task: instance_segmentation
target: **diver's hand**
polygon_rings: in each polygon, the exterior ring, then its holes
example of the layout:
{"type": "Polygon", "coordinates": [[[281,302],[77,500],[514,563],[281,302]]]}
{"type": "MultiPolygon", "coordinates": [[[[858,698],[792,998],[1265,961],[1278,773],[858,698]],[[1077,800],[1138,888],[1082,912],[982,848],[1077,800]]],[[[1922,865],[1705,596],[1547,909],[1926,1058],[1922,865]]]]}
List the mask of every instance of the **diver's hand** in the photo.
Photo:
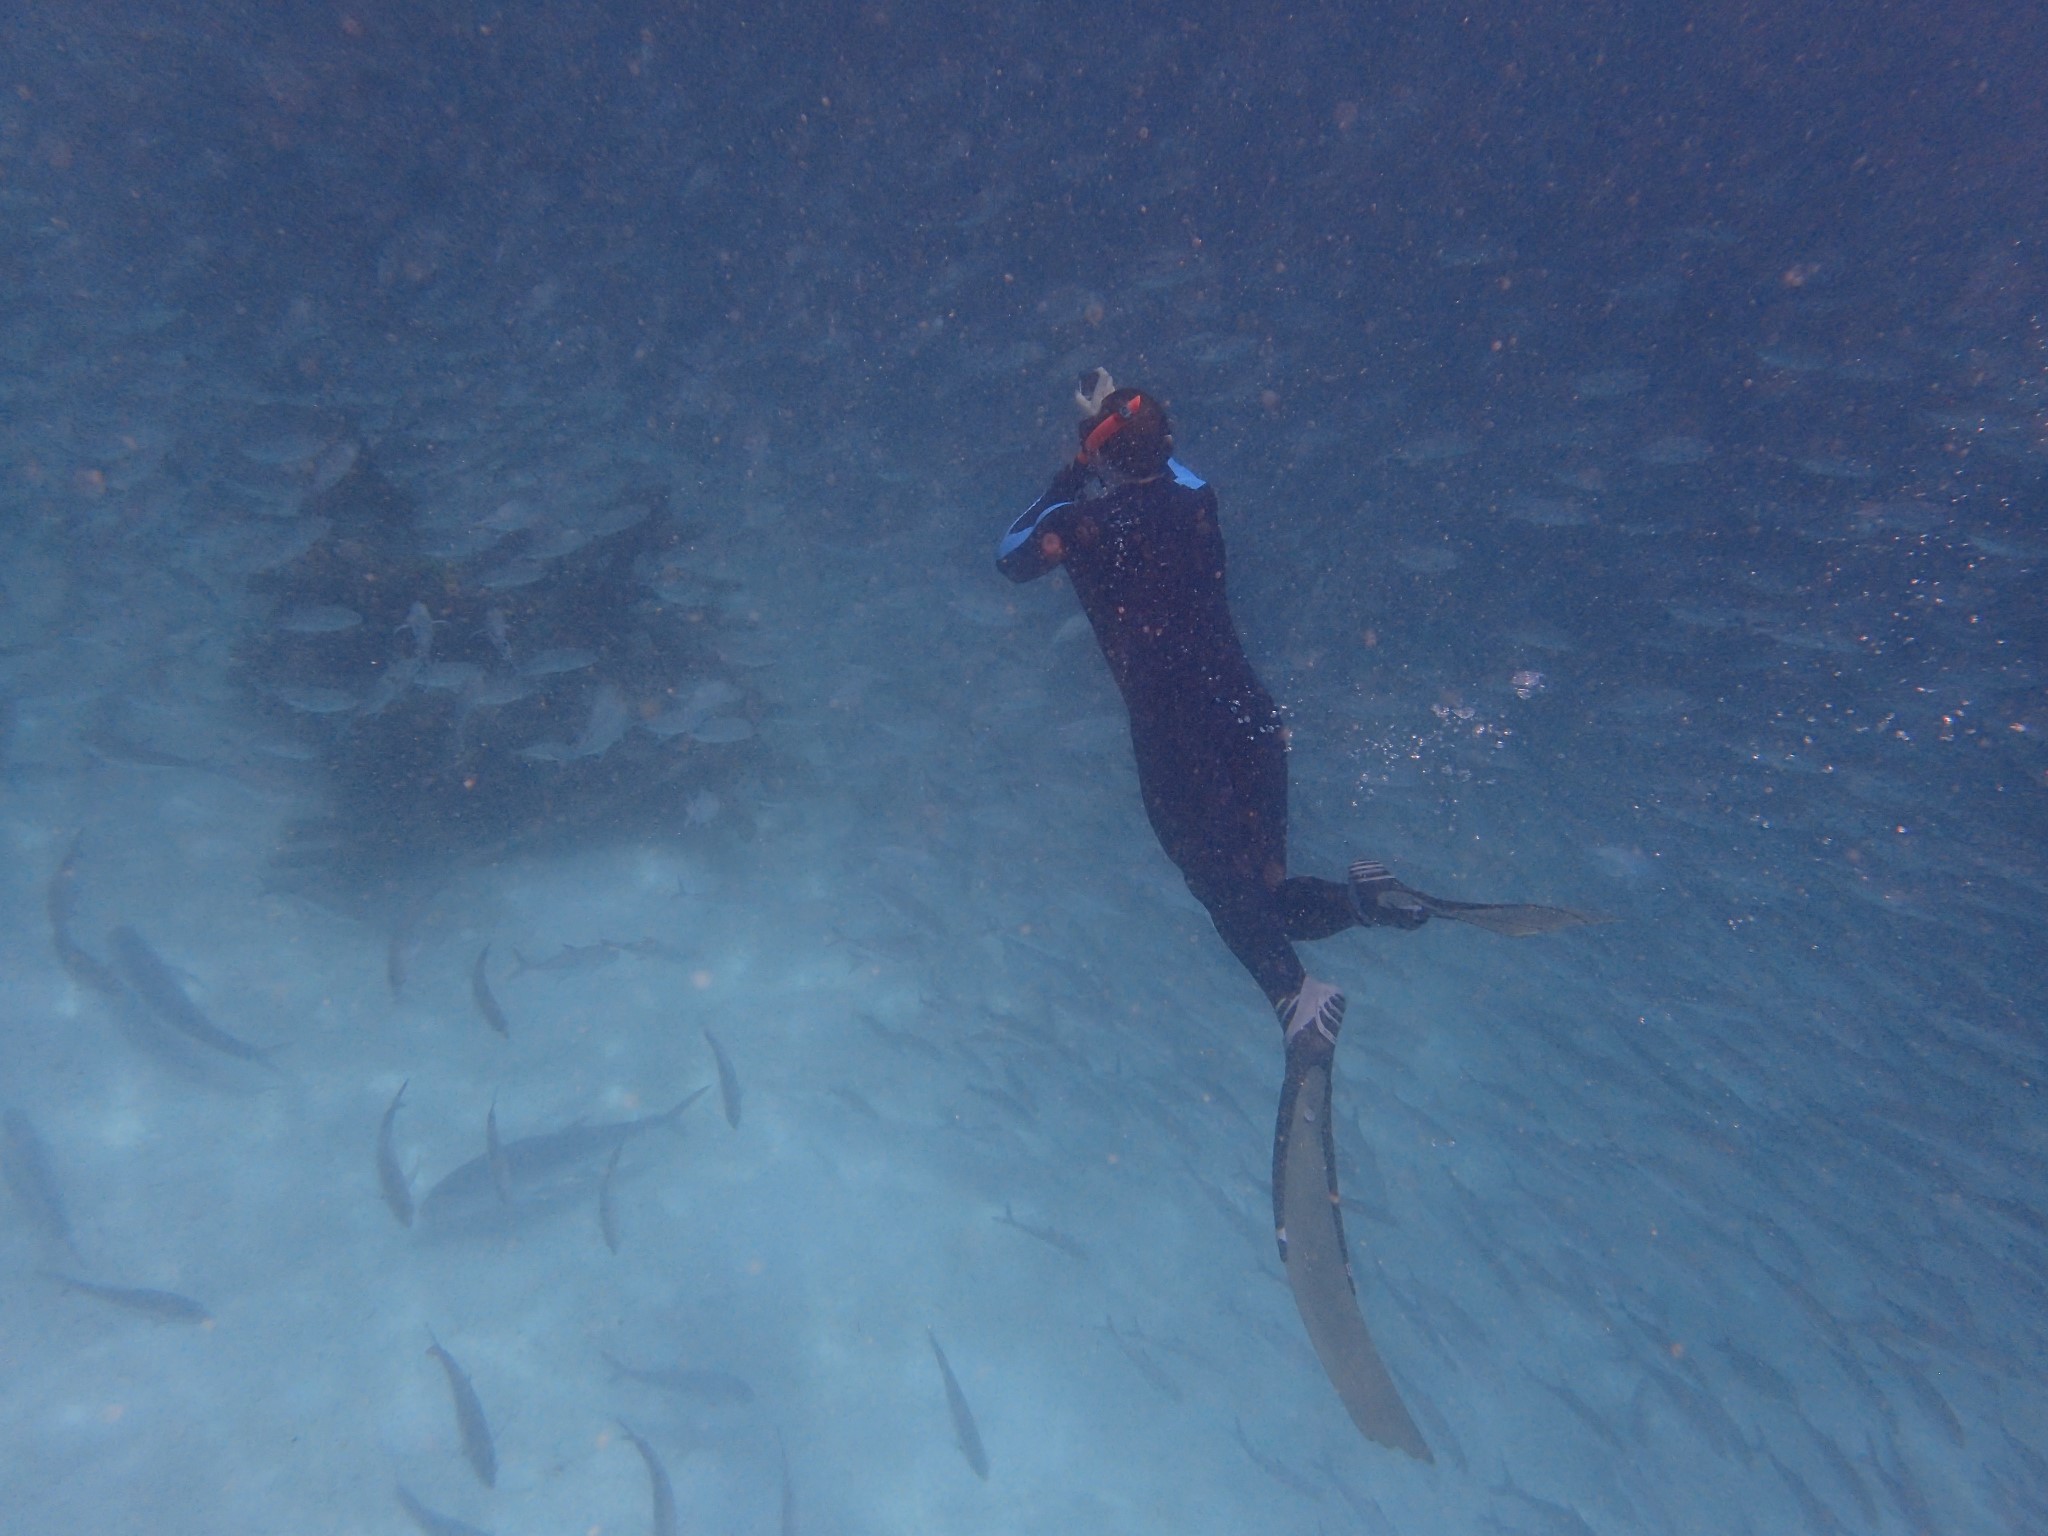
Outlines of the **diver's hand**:
{"type": "Polygon", "coordinates": [[[1079,497],[1093,471],[1089,466],[1077,459],[1068,464],[1053,477],[1045,499],[1050,502],[1075,500],[1079,497]]]}

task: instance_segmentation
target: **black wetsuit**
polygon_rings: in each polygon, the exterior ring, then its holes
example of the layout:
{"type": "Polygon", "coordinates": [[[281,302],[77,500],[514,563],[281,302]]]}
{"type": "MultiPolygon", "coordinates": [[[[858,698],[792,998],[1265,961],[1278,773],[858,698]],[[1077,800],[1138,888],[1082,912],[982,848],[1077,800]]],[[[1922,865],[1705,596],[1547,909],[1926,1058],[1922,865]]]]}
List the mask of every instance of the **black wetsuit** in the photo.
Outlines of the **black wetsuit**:
{"type": "Polygon", "coordinates": [[[1226,601],[1224,550],[1213,490],[1175,461],[1166,474],[1082,500],[1086,471],[1070,465],[1006,533],[999,548],[998,569],[1020,583],[1065,567],[1126,704],[1145,809],[1160,843],[1209,914],[1225,943],[1275,1005],[1299,991],[1306,972],[1289,941],[1325,938],[1359,923],[1346,884],[1286,874],[1287,748],[1279,713],[1245,656],[1226,601]]]}

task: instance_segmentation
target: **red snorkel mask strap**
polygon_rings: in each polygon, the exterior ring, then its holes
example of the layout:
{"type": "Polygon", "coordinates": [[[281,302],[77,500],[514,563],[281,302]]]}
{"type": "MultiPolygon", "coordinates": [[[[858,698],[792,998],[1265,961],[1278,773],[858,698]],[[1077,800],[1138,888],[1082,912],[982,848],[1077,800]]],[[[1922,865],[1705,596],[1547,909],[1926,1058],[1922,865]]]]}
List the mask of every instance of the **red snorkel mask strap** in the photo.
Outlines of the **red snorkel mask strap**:
{"type": "Polygon", "coordinates": [[[1114,412],[1097,425],[1085,438],[1079,457],[1083,464],[1092,464],[1104,445],[1135,417],[1144,404],[1144,396],[1135,394],[1130,399],[1114,408],[1114,412]]]}

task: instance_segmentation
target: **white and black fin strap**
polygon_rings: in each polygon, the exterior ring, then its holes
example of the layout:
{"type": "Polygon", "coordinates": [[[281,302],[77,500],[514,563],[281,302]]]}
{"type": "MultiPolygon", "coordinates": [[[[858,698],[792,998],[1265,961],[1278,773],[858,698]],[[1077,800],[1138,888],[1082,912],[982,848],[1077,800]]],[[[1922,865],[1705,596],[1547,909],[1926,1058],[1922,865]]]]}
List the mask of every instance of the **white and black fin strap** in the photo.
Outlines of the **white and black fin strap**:
{"type": "Polygon", "coordinates": [[[1353,889],[1362,892],[1373,892],[1398,886],[1399,882],[1384,864],[1374,860],[1360,859],[1349,865],[1349,879],[1353,889]]]}
{"type": "Polygon", "coordinates": [[[1295,1017],[1300,994],[1291,994],[1274,1006],[1289,1046],[1311,1025],[1331,1047],[1335,1046],[1347,1005],[1344,993],[1332,991],[1311,1018],[1303,1019],[1295,1017]]]}
{"type": "Polygon", "coordinates": [[[1349,889],[1352,906],[1360,922],[1370,925],[1375,920],[1371,914],[1385,896],[1406,889],[1384,864],[1374,860],[1360,859],[1349,865],[1349,889]]]}

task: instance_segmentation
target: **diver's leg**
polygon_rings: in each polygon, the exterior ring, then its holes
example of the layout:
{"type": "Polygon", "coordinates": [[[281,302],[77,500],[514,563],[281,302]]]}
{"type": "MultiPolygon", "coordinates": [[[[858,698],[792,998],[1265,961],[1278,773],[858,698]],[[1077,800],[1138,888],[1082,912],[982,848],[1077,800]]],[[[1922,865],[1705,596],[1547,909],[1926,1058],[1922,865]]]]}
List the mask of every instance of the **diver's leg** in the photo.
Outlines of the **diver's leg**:
{"type": "Polygon", "coordinates": [[[1287,935],[1290,940],[1314,940],[1327,938],[1359,924],[1359,916],[1348,885],[1313,877],[1298,876],[1288,878],[1276,893],[1287,935]]]}
{"type": "Polygon", "coordinates": [[[1351,866],[1351,880],[1342,884],[1313,877],[1290,877],[1277,892],[1287,935],[1291,940],[1324,939],[1354,926],[1400,928],[1408,931],[1424,925],[1431,912],[1377,863],[1361,860],[1351,866]]]}
{"type": "Polygon", "coordinates": [[[1195,738],[1186,732],[1133,732],[1141,789],[1147,815],[1164,851],[1180,870],[1190,890],[1209,914],[1220,937],[1274,1006],[1301,988],[1305,971],[1292,949],[1266,866],[1273,844],[1256,806],[1240,792],[1229,761],[1215,737],[1195,738]]]}
{"type": "Polygon", "coordinates": [[[1180,868],[1191,892],[1204,907],[1223,942],[1256,983],[1270,1004],[1276,1006],[1300,991],[1307,973],[1290,943],[1273,893],[1244,862],[1225,851],[1207,845],[1181,849],[1186,858],[1180,868]]]}

